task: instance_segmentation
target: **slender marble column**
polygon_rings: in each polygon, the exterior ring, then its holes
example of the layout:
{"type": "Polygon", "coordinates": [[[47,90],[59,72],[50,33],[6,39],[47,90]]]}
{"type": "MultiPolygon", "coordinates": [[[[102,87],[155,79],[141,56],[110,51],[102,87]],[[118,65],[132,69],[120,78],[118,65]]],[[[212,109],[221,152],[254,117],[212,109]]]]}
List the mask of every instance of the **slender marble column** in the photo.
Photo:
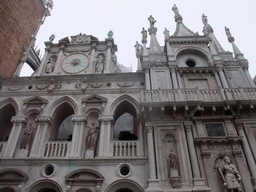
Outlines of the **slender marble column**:
{"type": "Polygon", "coordinates": [[[60,44],[60,48],[56,63],[55,64],[53,73],[57,74],[61,66],[61,62],[63,58],[64,52],[64,50],[66,45],[67,44],[64,43],[60,44]]]}
{"type": "Polygon", "coordinates": [[[104,69],[104,73],[110,73],[109,68],[110,68],[111,58],[111,49],[112,45],[111,42],[107,42],[107,52],[106,61],[104,69]]]}
{"type": "Polygon", "coordinates": [[[170,71],[171,69],[171,73],[173,84],[174,89],[177,89],[178,87],[177,79],[176,72],[176,66],[171,66],[170,71]]]}
{"type": "Polygon", "coordinates": [[[111,148],[110,150],[111,144],[110,146],[111,136],[111,127],[113,119],[112,117],[108,117],[107,119],[106,132],[107,130],[106,137],[106,148],[105,152],[106,152],[105,156],[109,157],[113,155],[110,154],[111,148]]]}
{"type": "Polygon", "coordinates": [[[156,179],[156,175],[155,158],[154,144],[153,135],[153,126],[151,125],[146,125],[147,134],[148,150],[149,169],[149,179],[156,179]]]}
{"type": "Polygon", "coordinates": [[[220,79],[224,88],[229,88],[226,78],[223,72],[223,66],[222,65],[218,65],[217,68],[218,73],[220,77],[220,79]]]}
{"type": "Polygon", "coordinates": [[[95,57],[96,45],[96,43],[93,43],[91,46],[92,52],[91,50],[90,63],[88,69],[87,68],[88,73],[94,73],[95,71],[94,61],[95,57]]]}
{"type": "Polygon", "coordinates": [[[38,127],[36,133],[33,143],[30,153],[30,157],[39,157],[44,155],[42,150],[44,149],[44,143],[46,139],[48,136],[48,128],[51,123],[51,117],[45,116],[43,116],[36,119],[37,124],[38,122],[38,127]]]}
{"type": "Polygon", "coordinates": [[[105,147],[105,142],[106,128],[107,122],[104,117],[100,117],[99,119],[98,117],[100,124],[100,130],[99,145],[99,152],[98,156],[101,157],[105,156],[104,155],[105,147]]]}
{"type": "Polygon", "coordinates": [[[194,178],[201,178],[201,175],[200,174],[198,161],[195,148],[194,145],[194,141],[192,133],[192,123],[190,122],[185,122],[184,124],[186,131],[188,142],[189,151],[191,159],[192,168],[194,176],[194,178]]]}
{"type": "Polygon", "coordinates": [[[150,79],[149,72],[149,68],[146,68],[145,71],[145,76],[146,86],[146,90],[150,90],[151,89],[150,84],[150,79]]]}
{"type": "Polygon", "coordinates": [[[76,157],[81,158],[82,156],[82,147],[83,141],[82,143],[83,137],[87,138],[84,135],[84,129],[85,129],[84,125],[86,121],[86,117],[82,116],[74,116],[72,119],[72,120],[74,124],[73,134],[72,136],[71,151],[70,156],[72,157],[76,157]]]}
{"type": "Polygon", "coordinates": [[[14,154],[18,144],[19,144],[20,139],[18,139],[22,136],[21,134],[23,127],[27,122],[27,119],[25,117],[19,116],[13,116],[11,121],[13,122],[13,126],[9,137],[7,142],[6,147],[3,153],[3,157],[6,158],[13,158],[14,154]]]}
{"type": "Polygon", "coordinates": [[[242,141],[244,151],[251,174],[252,175],[253,187],[254,188],[256,189],[256,170],[255,161],[252,153],[248,142],[244,131],[244,125],[242,121],[238,120],[236,120],[236,126],[239,136],[243,136],[242,141]]]}

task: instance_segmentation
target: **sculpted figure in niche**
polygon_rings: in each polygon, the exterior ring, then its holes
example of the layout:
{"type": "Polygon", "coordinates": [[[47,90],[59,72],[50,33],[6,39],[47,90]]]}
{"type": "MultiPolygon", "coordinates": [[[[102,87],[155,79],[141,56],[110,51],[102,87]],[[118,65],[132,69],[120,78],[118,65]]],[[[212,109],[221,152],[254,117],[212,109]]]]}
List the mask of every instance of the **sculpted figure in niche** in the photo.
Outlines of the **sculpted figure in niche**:
{"type": "Polygon", "coordinates": [[[33,128],[33,123],[30,122],[24,129],[24,131],[21,141],[20,145],[20,149],[29,149],[29,146],[31,138],[33,133],[34,127],[33,128]]]}
{"type": "Polygon", "coordinates": [[[172,151],[174,150],[170,149],[169,157],[170,163],[170,170],[178,170],[178,160],[176,154],[172,151]]]}
{"type": "Polygon", "coordinates": [[[95,69],[95,73],[103,73],[105,60],[102,54],[100,54],[99,53],[98,58],[96,62],[95,69]]]}
{"type": "Polygon", "coordinates": [[[241,181],[241,177],[238,171],[236,166],[233,164],[232,163],[230,159],[227,156],[223,158],[224,164],[224,165],[218,167],[220,173],[224,183],[223,184],[226,189],[230,192],[240,192],[242,191],[241,186],[239,183],[241,181]]]}
{"type": "Polygon", "coordinates": [[[87,149],[94,150],[96,147],[97,139],[98,137],[99,127],[95,127],[95,123],[93,122],[92,121],[92,126],[89,131],[87,137],[87,149]]]}
{"type": "Polygon", "coordinates": [[[55,64],[55,62],[54,58],[51,57],[48,62],[46,68],[45,72],[49,74],[50,73],[53,71],[53,68],[55,64]]]}

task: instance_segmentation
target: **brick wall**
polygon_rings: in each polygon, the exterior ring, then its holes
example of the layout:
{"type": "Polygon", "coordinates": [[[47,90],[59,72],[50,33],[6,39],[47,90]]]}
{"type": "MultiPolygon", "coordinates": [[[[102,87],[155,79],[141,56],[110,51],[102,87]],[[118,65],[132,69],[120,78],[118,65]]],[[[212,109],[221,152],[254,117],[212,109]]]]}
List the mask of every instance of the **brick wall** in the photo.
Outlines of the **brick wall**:
{"type": "Polygon", "coordinates": [[[22,53],[26,50],[32,39],[32,35],[36,30],[39,24],[39,21],[43,15],[43,8],[40,0],[0,0],[0,53],[0,75],[3,77],[11,77],[15,71],[19,64],[22,56],[22,53]]]}

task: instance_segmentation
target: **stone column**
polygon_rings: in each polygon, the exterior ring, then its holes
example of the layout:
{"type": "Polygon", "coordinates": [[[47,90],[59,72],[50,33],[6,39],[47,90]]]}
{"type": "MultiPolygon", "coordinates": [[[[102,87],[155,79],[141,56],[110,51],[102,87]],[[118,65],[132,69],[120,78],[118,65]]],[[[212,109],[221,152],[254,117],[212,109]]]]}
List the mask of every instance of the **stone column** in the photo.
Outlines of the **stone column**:
{"type": "Polygon", "coordinates": [[[106,143],[107,127],[107,118],[103,117],[99,117],[98,120],[99,118],[100,125],[100,129],[99,144],[99,151],[98,156],[101,157],[105,156],[105,152],[107,148],[106,147],[106,143]]]}
{"type": "Polygon", "coordinates": [[[148,151],[149,168],[149,179],[156,179],[156,175],[155,158],[154,143],[153,134],[153,126],[151,125],[146,125],[147,135],[148,151]]]}
{"type": "Polygon", "coordinates": [[[104,73],[110,73],[109,68],[110,68],[111,58],[112,58],[111,55],[111,51],[112,43],[109,41],[107,41],[107,49],[106,62],[104,68],[104,73]]]}
{"type": "Polygon", "coordinates": [[[14,154],[18,144],[19,144],[20,138],[22,137],[21,133],[24,126],[27,122],[27,121],[26,117],[18,116],[13,116],[11,122],[12,120],[13,126],[11,132],[6,145],[5,149],[3,153],[3,158],[13,158],[14,156],[14,154]]]}
{"type": "Polygon", "coordinates": [[[94,73],[95,71],[95,69],[94,62],[93,62],[95,58],[96,44],[97,43],[93,43],[91,46],[92,52],[91,50],[90,63],[88,69],[87,68],[88,73],[94,73]]]}
{"type": "Polygon", "coordinates": [[[145,76],[146,86],[146,90],[150,90],[151,89],[150,82],[149,69],[150,68],[145,68],[145,76]]]}
{"type": "Polygon", "coordinates": [[[248,64],[244,66],[242,66],[242,67],[246,76],[247,79],[251,87],[255,87],[255,85],[252,79],[250,74],[249,73],[248,68],[248,64]]]}
{"type": "Polygon", "coordinates": [[[42,150],[44,149],[44,143],[49,135],[48,128],[51,123],[51,117],[47,116],[44,116],[37,118],[36,121],[38,124],[37,130],[35,136],[31,149],[29,157],[39,157],[44,155],[42,150]]]}
{"type": "Polygon", "coordinates": [[[220,77],[221,82],[224,88],[229,88],[226,78],[223,71],[223,65],[217,65],[217,70],[220,77]]]}
{"type": "Polygon", "coordinates": [[[73,134],[72,134],[71,151],[70,156],[73,157],[82,158],[82,152],[83,138],[87,138],[86,137],[84,133],[85,133],[85,129],[86,117],[82,116],[74,116],[72,119],[72,120],[74,124],[73,134]]]}
{"type": "Polygon", "coordinates": [[[173,85],[173,88],[176,89],[178,88],[177,78],[176,73],[176,66],[170,66],[171,73],[173,85]]]}
{"type": "Polygon", "coordinates": [[[244,128],[244,125],[242,121],[238,120],[236,120],[236,126],[239,136],[242,136],[242,142],[244,153],[246,157],[249,168],[252,176],[253,187],[256,191],[256,170],[255,161],[252,153],[243,128],[244,128]]]}
{"type": "Polygon", "coordinates": [[[64,52],[64,51],[66,44],[65,43],[61,43],[60,46],[59,54],[58,55],[57,60],[54,67],[53,73],[57,74],[59,70],[61,67],[61,62],[63,58],[64,52]]]}
{"type": "Polygon", "coordinates": [[[38,69],[33,75],[34,76],[40,76],[43,72],[46,66],[47,59],[50,52],[50,48],[52,44],[52,42],[50,41],[46,42],[45,43],[46,46],[44,55],[41,61],[41,63],[38,69]]]}

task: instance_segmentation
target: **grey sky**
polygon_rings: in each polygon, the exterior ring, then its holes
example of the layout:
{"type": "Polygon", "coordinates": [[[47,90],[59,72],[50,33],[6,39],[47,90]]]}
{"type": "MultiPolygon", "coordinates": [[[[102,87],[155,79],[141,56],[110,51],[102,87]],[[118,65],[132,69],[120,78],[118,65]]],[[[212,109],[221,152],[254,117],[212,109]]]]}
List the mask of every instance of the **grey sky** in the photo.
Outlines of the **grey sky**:
{"type": "MultiPolygon", "coordinates": [[[[117,57],[118,62],[128,67],[132,64],[133,70],[136,70],[137,64],[137,60],[135,55],[134,46],[136,41],[141,42],[141,31],[142,27],[149,28],[148,16],[152,15],[157,21],[155,25],[158,29],[157,36],[160,46],[164,45],[164,37],[163,32],[166,27],[172,35],[175,32],[176,24],[174,20],[174,14],[171,7],[176,4],[183,18],[183,22],[189,29],[202,35],[203,26],[201,17],[204,13],[208,18],[208,22],[214,28],[214,33],[218,40],[225,50],[233,52],[231,44],[227,40],[224,28],[226,25],[230,30],[235,39],[235,43],[248,61],[250,66],[249,71],[253,78],[256,74],[256,10],[256,0],[196,0],[192,1],[182,0],[177,1],[167,0],[88,0],[55,0],[52,15],[48,17],[38,33],[36,45],[41,49],[41,54],[44,54],[44,41],[48,41],[50,35],[54,33],[56,37],[54,41],[56,43],[63,37],[76,35],[82,33],[95,36],[101,41],[105,39],[109,30],[113,30],[114,34],[114,40],[118,47],[117,57]]],[[[28,74],[27,69],[24,69],[22,74],[28,74]]]]}

